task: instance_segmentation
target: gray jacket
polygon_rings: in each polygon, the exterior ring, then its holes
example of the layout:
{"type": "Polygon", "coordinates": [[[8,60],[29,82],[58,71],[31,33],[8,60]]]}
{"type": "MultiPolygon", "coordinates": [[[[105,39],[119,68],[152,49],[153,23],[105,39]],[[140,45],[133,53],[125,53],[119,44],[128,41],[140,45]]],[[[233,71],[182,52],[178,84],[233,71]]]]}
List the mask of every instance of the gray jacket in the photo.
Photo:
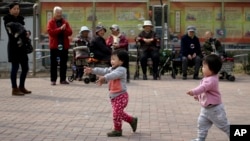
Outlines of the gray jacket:
{"type": "Polygon", "coordinates": [[[108,68],[93,68],[92,73],[99,75],[101,75],[105,77],[106,81],[110,82],[109,83],[109,87],[110,97],[112,99],[120,95],[125,93],[127,91],[126,84],[126,80],[127,76],[126,71],[127,71],[125,67],[120,66],[118,67],[113,69],[112,67],[108,68]]]}

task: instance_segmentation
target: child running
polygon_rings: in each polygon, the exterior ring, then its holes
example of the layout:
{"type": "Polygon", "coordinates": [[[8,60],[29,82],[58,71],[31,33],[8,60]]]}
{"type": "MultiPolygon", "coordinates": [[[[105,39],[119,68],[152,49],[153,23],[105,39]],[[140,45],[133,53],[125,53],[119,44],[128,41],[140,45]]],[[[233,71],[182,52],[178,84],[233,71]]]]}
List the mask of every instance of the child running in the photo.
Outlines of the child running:
{"type": "Polygon", "coordinates": [[[201,109],[200,114],[198,118],[198,138],[197,138],[191,141],[205,141],[206,137],[207,137],[208,131],[212,125],[213,124],[228,135],[229,138],[230,134],[230,127],[222,102],[221,98],[221,94],[219,91],[219,85],[218,87],[219,80],[218,75],[217,75],[220,70],[222,66],[222,62],[220,57],[214,54],[205,57],[203,64],[202,70],[204,77],[201,82],[199,86],[187,92],[187,94],[194,97],[194,99],[199,101],[201,105],[201,109]]]}
{"type": "Polygon", "coordinates": [[[137,128],[137,124],[138,120],[137,117],[133,117],[124,112],[124,110],[126,107],[128,103],[128,95],[126,85],[126,69],[129,59],[128,53],[125,51],[121,50],[117,50],[112,53],[111,58],[111,66],[113,67],[105,68],[93,68],[85,67],[84,71],[85,75],[91,73],[99,75],[98,80],[95,82],[100,86],[107,81],[109,82],[109,93],[110,91],[109,98],[110,96],[113,112],[113,118],[114,130],[108,133],[107,134],[108,137],[117,137],[122,136],[122,120],[123,120],[129,123],[133,131],[134,132],[135,132],[137,128]]]}

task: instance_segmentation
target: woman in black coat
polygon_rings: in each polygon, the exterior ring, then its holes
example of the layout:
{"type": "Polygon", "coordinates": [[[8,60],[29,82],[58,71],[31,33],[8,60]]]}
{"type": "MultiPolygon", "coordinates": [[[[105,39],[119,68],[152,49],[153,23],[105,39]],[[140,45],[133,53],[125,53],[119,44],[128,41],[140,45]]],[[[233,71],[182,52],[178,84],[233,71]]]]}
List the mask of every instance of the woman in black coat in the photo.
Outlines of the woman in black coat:
{"type": "Polygon", "coordinates": [[[106,28],[102,27],[104,26],[98,25],[95,30],[96,34],[96,35],[92,40],[89,47],[90,48],[90,52],[93,53],[94,57],[92,58],[98,59],[96,60],[107,62],[109,65],[110,61],[111,53],[112,52],[111,48],[109,48],[106,44],[106,42],[104,38],[103,37],[106,32],[106,28]]]}
{"type": "Polygon", "coordinates": [[[4,21],[4,23],[9,40],[8,45],[8,60],[11,64],[11,76],[10,76],[12,87],[12,95],[17,96],[22,96],[25,94],[29,94],[32,92],[25,88],[25,80],[29,69],[28,62],[28,56],[24,47],[19,45],[18,40],[20,39],[16,37],[11,33],[7,30],[6,25],[11,22],[18,23],[19,23],[24,26],[25,25],[24,18],[24,17],[19,15],[20,12],[19,3],[14,2],[9,5],[9,14],[5,15],[3,19],[4,21]],[[18,88],[16,80],[17,78],[17,74],[19,67],[20,64],[22,69],[20,76],[20,81],[19,86],[18,88]]]}

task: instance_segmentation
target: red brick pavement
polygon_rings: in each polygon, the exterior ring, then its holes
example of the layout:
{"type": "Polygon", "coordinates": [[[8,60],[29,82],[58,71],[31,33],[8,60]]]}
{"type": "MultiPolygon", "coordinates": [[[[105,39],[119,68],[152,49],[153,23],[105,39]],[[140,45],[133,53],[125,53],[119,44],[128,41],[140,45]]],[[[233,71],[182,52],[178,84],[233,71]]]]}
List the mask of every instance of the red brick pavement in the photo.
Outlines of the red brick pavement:
{"type": "MultiPolygon", "coordinates": [[[[167,75],[161,80],[156,81],[152,80],[133,80],[128,85],[128,90],[130,97],[129,104],[126,111],[139,118],[138,129],[136,133],[132,133],[129,124],[123,123],[123,137],[117,138],[110,138],[106,137],[106,133],[112,129],[111,107],[107,96],[108,92],[106,84],[101,87],[99,87],[94,84],[85,84],[82,82],[73,81],[70,85],[61,85],[51,86],[48,78],[28,78],[26,84],[28,89],[32,90],[32,94],[21,97],[11,96],[10,79],[0,79],[0,141],[69,141],[73,140],[82,141],[188,141],[196,137],[196,123],[200,108],[199,104],[190,97],[185,94],[186,91],[198,85],[199,81],[189,79],[185,81],[178,79],[173,80],[167,75]]],[[[249,109],[250,105],[250,84],[250,76],[237,76],[236,82],[220,81],[220,88],[222,95],[228,118],[232,124],[250,124],[250,113],[249,109]]],[[[227,141],[226,135],[214,126],[210,129],[207,141],[227,141]]]]}

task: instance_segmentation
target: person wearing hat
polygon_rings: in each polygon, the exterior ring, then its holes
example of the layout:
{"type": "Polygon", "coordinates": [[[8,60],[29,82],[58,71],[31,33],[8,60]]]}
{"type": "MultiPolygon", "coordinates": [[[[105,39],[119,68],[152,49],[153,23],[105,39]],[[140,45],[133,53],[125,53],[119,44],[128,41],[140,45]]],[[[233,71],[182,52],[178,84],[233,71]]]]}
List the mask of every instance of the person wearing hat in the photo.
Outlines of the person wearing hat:
{"type": "Polygon", "coordinates": [[[98,25],[95,30],[95,37],[91,40],[89,48],[90,48],[90,52],[94,54],[93,58],[98,60],[99,61],[104,61],[108,63],[110,63],[111,51],[112,53],[111,48],[109,48],[106,44],[106,42],[104,38],[104,34],[106,33],[106,28],[104,26],[100,25],[98,25]]]}
{"type": "Polygon", "coordinates": [[[140,60],[141,66],[143,73],[143,80],[147,80],[147,64],[148,58],[151,58],[153,63],[153,79],[156,80],[157,80],[158,74],[158,69],[159,63],[160,57],[159,59],[160,54],[159,51],[160,47],[158,45],[160,41],[155,32],[152,30],[153,26],[150,20],[145,20],[147,21],[144,21],[143,29],[136,38],[136,42],[139,42],[140,44],[140,60]]]}
{"type": "MultiPolygon", "coordinates": [[[[106,39],[106,43],[108,47],[110,47],[113,51],[116,50],[126,50],[124,51],[128,52],[128,41],[125,35],[120,33],[120,29],[118,25],[114,24],[110,27],[111,33],[111,35],[106,39]]],[[[129,64],[129,63],[128,61],[128,64],[125,65],[127,69],[127,82],[130,82],[129,64]]]]}
{"type": "Polygon", "coordinates": [[[80,46],[89,46],[90,42],[89,35],[90,31],[88,27],[86,26],[82,26],[80,29],[79,34],[76,38],[75,43],[75,47],[80,46]]]}
{"type": "Polygon", "coordinates": [[[182,58],[182,66],[183,80],[186,80],[187,78],[187,70],[188,66],[195,66],[194,68],[194,72],[193,79],[199,79],[199,77],[198,77],[201,64],[201,48],[199,39],[195,34],[196,28],[193,26],[188,26],[187,29],[187,34],[183,35],[181,39],[181,47],[180,54],[182,58]]]}
{"type": "Polygon", "coordinates": [[[63,11],[61,7],[57,6],[55,6],[53,10],[53,18],[49,21],[47,26],[47,30],[49,37],[50,57],[51,65],[51,69],[50,71],[51,75],[50,77],[51,81],[51,85],[56,85],[57,75],[57,66],[58,64],[57,59],[59,56],[60,60],[60,84],[69,84],[66,80],[67,63],[68,59],[68,50],[70,46],[70,43],[69,38],[72,34],[72,30],[68,22],[63,18],[62,13],[63,11]]]}
{"type": "Polygon", "coordinates": [[[122,49],[128,51],[128,41],[125,36],[125,35],[120,33],[120,29],[118,25],[114,24],[110,27],[111,33],[111,34],[106,40],[106,42],[107,46],[113,48],[113,50],[122,49]]]}
{"type": "Polygon", "coordinates": [[[29,69],[28,60],[28,56],[23,46],[19,47],[18,42],[18,38],[17,38],[7,30],[6,25],[10,23],[19,23],[19,24],[25,26],[24,17],[20,15],[20,10],[19,3],[15,2],[14,2],[9,5],[9,13],[3,17],[5,27],[8,37],[8,47],[7,45],[8,51],[8,62],[12,63],[11,64],[11,69],[10,76],[12,88],[12,95],[15,96],[22,96],[26,94],[30,94],[32,92],[25,88],[25,82],[27,74],[29,69]],[[17,85],[17,75],[19,67],[20,65],[22,70],[21,69],[19,88],[17,85]]]}
{"type": "MultiPolygon", "coordinates": [[[[75,42],[75,47],[84,46],[89,46],[90,42],[89,35],[90,31],[88,27],[86,26],[82,26],[80,29],[79,34],[76,39],[75,42]]],[[[76,69],[76,74],[75,78],[79,80],[80,81],[82,80],[83,72],[83,66],[78,66],[78,69],[76,69]]],[[[73,50],[73,61],[75,66],[76,64],[76,56],[77,58],[76,52],[77,51],[73,50]]]]}

